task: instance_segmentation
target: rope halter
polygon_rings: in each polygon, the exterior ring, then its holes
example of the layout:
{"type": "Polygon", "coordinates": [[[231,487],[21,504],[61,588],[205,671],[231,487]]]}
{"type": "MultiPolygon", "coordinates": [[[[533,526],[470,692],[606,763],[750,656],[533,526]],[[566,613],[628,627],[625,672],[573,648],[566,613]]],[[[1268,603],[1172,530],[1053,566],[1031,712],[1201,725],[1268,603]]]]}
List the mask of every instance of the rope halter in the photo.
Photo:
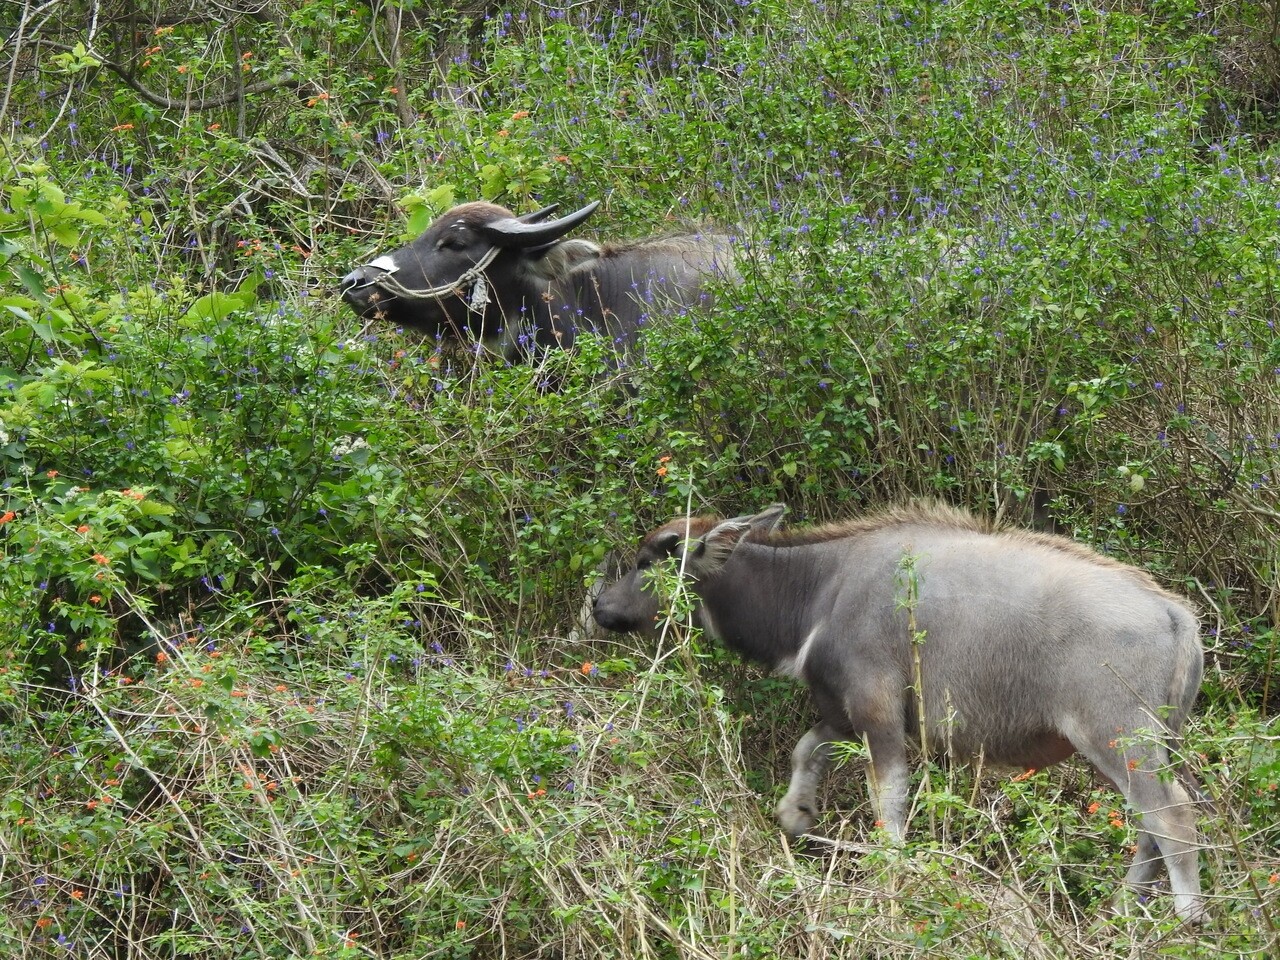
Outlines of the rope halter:
{"type": "Polygon", "coordinates": [[[501,247],[493,246],[469,268],[453,281],[430,288],[410,288],[398,281],[393,275],[401,269],[391,256],[385,255],[376,258],[363,266],[382,271],[381,275],[355,288],[373,285],[405,300],[422,300],[433,299],[442,303],[449,297],[460,297],[464,295],[464,288],[470,283],[470,294],[466,299],[468,312],[483,314],[490,300],[488,283],[483,273],[502,251],[501,247]]]}

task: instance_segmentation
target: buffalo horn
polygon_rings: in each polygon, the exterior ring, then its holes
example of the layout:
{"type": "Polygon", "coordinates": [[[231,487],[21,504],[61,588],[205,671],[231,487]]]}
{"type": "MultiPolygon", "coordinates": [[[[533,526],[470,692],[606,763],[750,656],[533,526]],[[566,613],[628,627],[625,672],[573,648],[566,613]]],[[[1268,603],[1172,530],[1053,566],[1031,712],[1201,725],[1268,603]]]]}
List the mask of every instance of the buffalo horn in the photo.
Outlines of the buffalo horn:
{"type": "Polygon", "coordinates": [[[475,226],[475,230],[487,240],[497,246],[507,248],[527,248],[546,244],[557,239],[585,221],[599,207],[599,201],[594,201],[581,209],[562,218],[542,223],[525,222],[528,218],[503,218],[475,226]]]}
{"type": "Polygon", "coordinates": [[[531,213],[525,214],[515,218],[523,223],[530,224],[539,222],[558,208],[559,204],[553,203],[549,205],[531,213]]]}

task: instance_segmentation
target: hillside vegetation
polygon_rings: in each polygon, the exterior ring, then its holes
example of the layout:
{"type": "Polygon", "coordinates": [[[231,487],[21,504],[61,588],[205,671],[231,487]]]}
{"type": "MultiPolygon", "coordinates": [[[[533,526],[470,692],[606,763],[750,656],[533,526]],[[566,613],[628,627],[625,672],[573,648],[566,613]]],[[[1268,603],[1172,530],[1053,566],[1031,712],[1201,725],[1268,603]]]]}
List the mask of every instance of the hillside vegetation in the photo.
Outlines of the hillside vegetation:
{"type": "Polygon", "coordinates": [[[1211,957],[1280,955],[1280,678],[1275,630],[1280,608],[1280,151],[1275,138],[1280,86],[1276,2],[978,0],[908,5],[775,0],[542,3],[278,0],[212,6],[167,0],[20,0],[0,11],[0,610],[0,954],[17,958],[583,958],[1211,957]],[[1035,773],[930,767],[920,770],[908,845],[893,849],[873,825],[856,744],[831,781],[822,839],[789,845],[771,819],[795,742],[813,719],[802,687],[743,666],[674,617],[659,640],[584,635],[579,609],[608,552],[681,511],[745,514],[784,500],[798,525],[919,498],[935,498],[1017,526],[1049,527],[1147,570],[1202,611],[1207,684],[1185,737],[1185,760],[1204,786],[1202,877],[1213,919],[1198,930],[1178,924],[1168,895],[1140,901],[1119,891],[1135,832],[1122,799],[1080,762],[1035,773]],[[603,202],[582,236],[609,241],[717,225],[740,238],[743,275],[705,315],[649,327],[641,361],[619,370],[602,343],[516,367],[355,317],[337,298],[337,277],[407,239],[449,204],[485,197],[519,212],[603,202]]]}

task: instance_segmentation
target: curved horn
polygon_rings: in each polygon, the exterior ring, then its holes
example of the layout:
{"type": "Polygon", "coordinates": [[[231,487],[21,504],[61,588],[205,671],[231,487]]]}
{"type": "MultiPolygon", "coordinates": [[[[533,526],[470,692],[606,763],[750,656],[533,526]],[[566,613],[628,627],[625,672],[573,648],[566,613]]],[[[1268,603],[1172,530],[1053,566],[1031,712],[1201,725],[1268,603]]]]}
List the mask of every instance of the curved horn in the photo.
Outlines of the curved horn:
{"type": "Polygon", "coordinates": [[[553,212],[558,208],[559,204],[554,203],[530,213],[515,218],[524,223],[530,224],[537,223],[553,212]]]}
{"type": "Polygon", "coordinates": [[[600,201],[594,201],[581,209],[562,218],[544,223],[529,223],[517,218],[504,218],[473,226],[477,233],[496,246],[507,248],[525,248],[544,245],[557,239],[586,220],[598,208],[600,201]]]}

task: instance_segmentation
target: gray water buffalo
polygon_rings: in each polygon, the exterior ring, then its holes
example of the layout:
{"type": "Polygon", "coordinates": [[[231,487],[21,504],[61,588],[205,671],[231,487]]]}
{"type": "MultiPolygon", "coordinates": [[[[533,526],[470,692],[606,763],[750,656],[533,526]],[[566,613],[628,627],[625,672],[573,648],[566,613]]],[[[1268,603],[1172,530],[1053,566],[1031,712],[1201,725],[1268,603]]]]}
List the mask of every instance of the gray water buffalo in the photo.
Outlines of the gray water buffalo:
{"type": "Polygon", "coordinates": [[[651,316],[683,312],[708,300],[706,281],[714,275],[735,277],[730,237],[717,234],[692,234],[603,246],[581,239],[564,239],[564,235],[585,221],[599,207],[596,201],[560,219],[547,219],[554,206],[519,217],[491,203],[473,202],[459,205],[437,219],[421,236],[407,246],[377,257],[347,274],[341,281],[342,298],[362,317],[383,319],[445,341],[482,342],[513,361],[547,348],[572,348],[579,332],[587,331],[608,337],[620,354],[628,353],[651,316]]]}
{"type": "Polygon", "coordinates": [[[796,532],[774,532],[786,507],[776,504],[758,515],[724,520],[702,517],[677,519],[648,534],[639,549],[635,567],[598,597],[593,613],[601,626],[617,631],[651,630],[662,606],[652,583],[652,569],[671,557],[695,596],[698,625],[744,656],[806,682],[822,717],[793,750],[791,786],[776,809],[782,828],[791,835],[803,834],[817,822],[815,792],[828,763],[831,741],[864,739],[871,758],[870,786],[878,816],[895,839],[904,834],[909,794],[908,742],[921,743],[931,753],[1039,769],[1081,752],[1124,796],[1139,816],[1137,852],[1125,882],[1148,893],[1164,859],[1178,916],[1198,923],[1206,914],[1198,878],[1198,839],[1193,798],[1178,780],[1171,752],[1198,693],[1204,663],[1196,616],[1184,601],[1161,588],[1150,576],[1062,537],[994,529],[965,513],[938,506],[902,508],[848,522],[796,532]]]}

